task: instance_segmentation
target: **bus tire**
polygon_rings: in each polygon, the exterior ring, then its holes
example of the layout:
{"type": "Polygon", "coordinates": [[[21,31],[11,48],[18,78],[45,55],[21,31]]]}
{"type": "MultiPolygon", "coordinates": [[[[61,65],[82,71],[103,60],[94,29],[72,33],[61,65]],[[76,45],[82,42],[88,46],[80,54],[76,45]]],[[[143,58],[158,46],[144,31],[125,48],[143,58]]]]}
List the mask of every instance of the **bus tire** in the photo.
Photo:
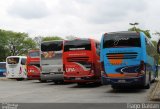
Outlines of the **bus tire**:
{"type": "Polygon", "coordinates": [[[55,84],[59,84],[59,81],[54,81],[55,84]]]}
{"type": "Polygon", "coordinates": [[[87,84],[86,83],[77,83],[78,86],[82,86],[87,84]]]}
{"type": "Polygon", "coordinates": [[[117,89],[119,88],[115,85],[111,85],[111,86],[113,89],[117,89]]]}
{"type": "Polygon", "coordinates": [[[155,78],[150,82],[153,83],[155,82],[155,78]]]}
{"type": "Polygon", "coordinates": [[[44,80],[40,80],[42,79],[38,80],[42,83],[46,83],[48,81],[44,80]]]}
{"type": "Polygon", "coordinates": [[[146,89],[150,89],[150,81],[144,88],[146,89]]]}
{"type": "Polygon", "coordinates": [[[20,81],[24,80],[24,78],[18,78],[15,80],[20,81]]]}

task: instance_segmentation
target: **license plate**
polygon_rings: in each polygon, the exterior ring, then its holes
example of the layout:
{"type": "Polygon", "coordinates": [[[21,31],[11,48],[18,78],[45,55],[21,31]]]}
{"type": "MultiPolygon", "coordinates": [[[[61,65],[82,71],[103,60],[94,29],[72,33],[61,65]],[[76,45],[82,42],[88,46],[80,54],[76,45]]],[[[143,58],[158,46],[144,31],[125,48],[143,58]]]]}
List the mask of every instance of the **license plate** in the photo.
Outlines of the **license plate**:
{"type": "Polygon", "coordinates": [[[81,79],[80,77],[78,77],[74,79],[78,80],[82,80],[81,79]]]}
{"type": "Polygon", "coordinates": [[[118,80],[119,83],[126,83],[126,80],[118,80]]]}

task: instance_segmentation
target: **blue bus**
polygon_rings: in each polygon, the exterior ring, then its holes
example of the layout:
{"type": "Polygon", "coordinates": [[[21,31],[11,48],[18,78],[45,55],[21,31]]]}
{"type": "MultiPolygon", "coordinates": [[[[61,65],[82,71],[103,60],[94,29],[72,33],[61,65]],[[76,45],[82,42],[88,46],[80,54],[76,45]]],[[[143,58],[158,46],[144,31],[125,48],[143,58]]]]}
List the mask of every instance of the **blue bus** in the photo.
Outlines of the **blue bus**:
{"type": "Polygon", "coordinates": [[[102,83],[105,84],[111,84],[112,88],[122,87],[127,86],[141,86],[147,89],[151,88],[150,87],[150,83],[154,81],[158,74],[158,57],[157,50],[154,46],[153,44],[147,36],[142,32],[135,32],[126,31],[122,32],[114,32],[106,33],[102,36],[101,43],[101,50],[100,59],[102,67],[101,76],[102,74],[102,83]]]}
{"type": "Polygon", "coordinates": [[[0,77],[4,77],[6,73],[6,62],[0,62],[0,77]]]}

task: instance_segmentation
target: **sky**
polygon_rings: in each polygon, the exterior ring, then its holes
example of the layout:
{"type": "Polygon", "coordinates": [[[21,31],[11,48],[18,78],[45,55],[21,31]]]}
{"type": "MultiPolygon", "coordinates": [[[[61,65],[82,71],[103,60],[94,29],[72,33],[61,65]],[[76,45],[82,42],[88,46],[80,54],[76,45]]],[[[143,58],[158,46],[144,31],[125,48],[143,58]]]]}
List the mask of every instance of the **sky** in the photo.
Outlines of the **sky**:
{"type": "MultiPolygon", "coordinates": [[[[17,32],[24,32],[28,33],[30,37],[43,36],[59,36],[63,38],[67,36],[73,36],[85,38],[94,38],[100,41],[102,34],[109,32],[121,31],[125,31],[132,27],[129,23],[139,22],[138,27],[142,29],[150,30],[152,34],[158,31],[160,32],[160,0],[0,0],[0,29],[11,30],[17,32]]],[[[154,34],[152,39],[158,39],[154,34]]]]}

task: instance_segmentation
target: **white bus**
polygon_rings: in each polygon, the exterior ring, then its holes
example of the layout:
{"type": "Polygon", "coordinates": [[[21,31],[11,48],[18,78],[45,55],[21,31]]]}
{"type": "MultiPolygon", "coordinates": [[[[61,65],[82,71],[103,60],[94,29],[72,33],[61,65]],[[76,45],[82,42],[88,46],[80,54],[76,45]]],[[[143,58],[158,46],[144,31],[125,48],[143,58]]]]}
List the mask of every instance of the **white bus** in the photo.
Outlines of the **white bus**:
{"type": "Polygon", "coordinates": [[[6,67],[7,71],[6,76],[7,78],[12,79],[22,80],[26,78],[27,78],[26,63],[26,61],[27,57],[23,56],[10,56],[6,58],[6,67]]]}

